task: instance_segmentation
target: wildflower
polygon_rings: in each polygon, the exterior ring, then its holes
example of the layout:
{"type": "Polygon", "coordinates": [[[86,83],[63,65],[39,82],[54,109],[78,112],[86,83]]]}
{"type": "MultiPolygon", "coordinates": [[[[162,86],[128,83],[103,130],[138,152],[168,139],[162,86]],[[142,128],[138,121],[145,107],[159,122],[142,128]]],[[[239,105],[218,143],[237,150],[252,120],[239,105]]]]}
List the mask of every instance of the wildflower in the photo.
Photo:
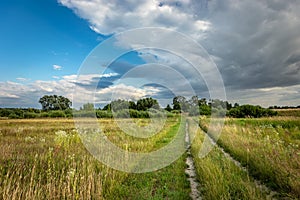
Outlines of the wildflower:
{"type": "Polygon", "coordinates": [[[32,137],[29,136],[25,137],[25,142],[34,142],[35,139],[32,137]]]}

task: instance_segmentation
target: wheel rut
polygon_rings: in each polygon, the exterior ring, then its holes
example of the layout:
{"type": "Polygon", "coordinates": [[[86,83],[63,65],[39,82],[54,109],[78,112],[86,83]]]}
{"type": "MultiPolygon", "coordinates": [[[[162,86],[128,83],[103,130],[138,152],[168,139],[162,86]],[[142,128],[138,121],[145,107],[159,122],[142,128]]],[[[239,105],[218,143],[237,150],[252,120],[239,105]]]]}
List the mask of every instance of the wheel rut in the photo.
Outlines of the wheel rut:
{"type": "Polygon", "coordinates": [[[267,194],[267,198],[270,199],[274,200],[279,199],[275,197],[278,195],[278,192],[272,190],[261,182],[261,181],[256,179],[252,176],[250,174],[247,168],[245,167],[229,153],[225,151],[223,147],[222,147],[218,144],[217,143],[211,136],[200,127],[203,132],[209,139],[213,145],[223,153],[223,155],[236,165],[240,169],[248,174],[248,176],[251,176],[257,188],[258,188],[263,192],[267,194]]]}
{"type": "Polygon", "coordinates": [[[188,123],[186,123],[185,136],[186,147],[187,153],[186,163],[187,167],[185,171],[185,172],[187,175],[187,179],[190,183],[190,186],[191,190],[190,195],[191,199],[196,200],[202,200],[201,195],[200,197],[200,192],[198,189],[199,185],[200,185],[197,179],[196,171],[193,158],[191,152],[191,144],[189,135],[188,130],[188,123]]]}

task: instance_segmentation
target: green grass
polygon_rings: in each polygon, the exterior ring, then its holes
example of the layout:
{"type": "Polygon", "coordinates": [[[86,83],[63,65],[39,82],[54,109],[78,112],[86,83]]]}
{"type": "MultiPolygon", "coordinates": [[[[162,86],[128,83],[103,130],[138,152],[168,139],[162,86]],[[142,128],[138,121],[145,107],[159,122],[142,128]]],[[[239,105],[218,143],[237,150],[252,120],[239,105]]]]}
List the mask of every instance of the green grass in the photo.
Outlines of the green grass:
{"type": "MultiPolygon", "coordinates": [[[[200,183],[200,189],[202,198],[211,200],[218,199],[228,200],[233,199],[267,199],[266,194],[262,193],[256,186],[252,179],[246,173],[238,167],[230,160],[218,149],[214,147],[212,151],[204,158],[199,158],[199,152],[202,146],[204,138],[204,133],[199,128],[197,132],[191,147],[193,157],[195,161],[195,165],[200,183]]],[[[193,127],[191,122],[190,124],[190,132],[194,131],[198,127],[193,127]]]]}
{"type": "MultiPolygon", "coordinates": [[[[247,167],[251,175],[265,183],[265,184],[278,192],[283,197],[289,197],[295,199],[300,198],[300,153],[299,144],[300,146],[299,134],[300,122],[298,118],[292,117],[276,117],[272,118],[252,119],[227,119],[220,138],[217,143],[224,148],[228,152],[236,159],[241,162],[243,166],[247,167]]],[[[208,120],[201,120],[200,125],[204,130],[207,130],[208,124],[208,120]]]]}
{"type": "Polygon", "coordinates": [[[134,199],[138,200],[143,199],[174,199],[183,200],[190,199],[189,195],[190,189],[184,171],[186,166],[185,163],[185,156],[182,157],[169,166],[158,171],[149,173],[139,174],[132,174],[125,179],[122,184],[122,187],[118,187],[113,190],[110,194],[106,196],[109,199],[134,199]]]}
{"type": "MultiPolygon", "coordinates": [[[[81,141],[75,128],[73,120],[69,119],[30,119],[26,120],[0,120],[0,199],[189,199],[190,188],[184,171],[186,167],[185,161],[186,153],[171,165],[157,171],[141,174],[126,173],[112,169],[101,163],[88,153],[81,141]]],[[[236,159],[249,169],[250,176],[238,167],[219,150],[215,148],[204,158],[199,158],[198,154],[201,147],[204,135],[200,130],[196,133],[192,146],[192,154],[195,159],[195,165],[200,183],[201,196],[205,199],[267,199],[266,195],[257,188],[252,177],[260,180],[280,193],[280,197],[299,198],[300,178],[299,126],[300,122],[298,118],[292,117],[277,117],[273,118],[251,119],[226,119],[222,134],[218,143],[236,159]]],[[[178,132],[184,130],[184,126],[180,127],[179,118],[169,118],[157,134],[148,138],[136,138],[126,134],[117,126],[118,122],[138,125],[140,127],[148,127],[151,119],[136,119],[132,121],[124,119],[100,119],[99,124],[109,140],[121,148],[133,152],[151,152],[168,145],[178,132]]],[[[211,119],[201,117],[200,126],[206,130],[211,119]]],[[[190,135],[197,127],[196,123],[190,123],[190,135]]]]}
{"type": "MultiPolygon", "coordinates": [[[[0,199],[117,199],[188,199],[190,189],[184,173],[185,164],[184,161],[185,155],[169,166],[156,172],[141,174],[132,174],[118,171],[110,168],[104,165],[95,159],[89,154],[83,145],[75,129],[73,120],[63,119],[32,119],[30,120],[0,120],[0,199]]],[[[162,147],[170,141],[176,133],[179,122],[177,118],[170,118],[166,122],[162,130],[156,135],[148,139],[137,139],[133,141],[131,137],[123,134],[111,120],[99,120],[100,124],[105,131],[108,138],[118,145],[123,148],[122,144],[126,143],[129,151],[137,151],[141,150],[149,152],[162,147]]],[[[145,124],[149,123],[148,119],[136,119],[135,123],[145,124]]]]}
{"type": "Polygon", "coordinates": [[[278,116],[287,116],[300,117],[300,108],[295,108],[293,109],[274,109],[276,112],[277,110],[278,116]]]}

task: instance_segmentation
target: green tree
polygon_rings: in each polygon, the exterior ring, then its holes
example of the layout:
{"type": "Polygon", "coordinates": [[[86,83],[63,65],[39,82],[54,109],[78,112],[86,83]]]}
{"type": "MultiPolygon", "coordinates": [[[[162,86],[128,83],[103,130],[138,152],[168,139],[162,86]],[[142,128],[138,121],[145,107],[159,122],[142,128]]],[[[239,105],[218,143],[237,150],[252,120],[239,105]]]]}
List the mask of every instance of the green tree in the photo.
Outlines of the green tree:
{"type": "Polygon", "coordinates": [[[39,104],[40,102],[42,106],[42,110],[46,111],[53,110],[65,110],[70,108],[72,104],[72,102],[67,98],[62,96],[52,95],[45,95],[39,99],[39,104]]]}
{"type": "Polygon", "coordinates": [[[137,106],[135,102],[131,101],[129,101],[129,109],[131,109],[136,110],[137,108],[137,106]]]}
{"type": "Polygon", "coordinates": [[[168,104],[167,105],[165,109],[166,111],[171,112],[172,110],[171,106],[168,104]]]}
{"type": "Polygon", "coordinates": [[[187,101],[185,97],[181,96],[177,96],[173,98],[173,109],[176,110],[183,110],[181,111],[186,112],[188,111],[190,106],[189,107],[189,102],[187,101]]]}
{"type": "Polygon", "coordinates": [[[94,109],[94,104],[92,103],[87,103],[82,105],[84,106],[80,109],[82,110],[89,111],[93,111],[94,109]]]}
{"type": "Polygon", "coordinates": [[[125,109],[129,109],[129,102],[125,100],[117,99],[119,100],[115,100],[111,102],[110,109],[115,112],[120,111],[125,109]]]}
{"type": "Polygon", "coordinates": [[[146,98],[138,100],[136,105],[137,109],[137,110],[141,111],[145,111],[151,108],[155,109],[159,109],[160,107],[157,100],[150,97],[151,98],[146,98]]]}
{"type": "Polygon", "coordinates": [[[110,103],[106,105],[105,105],[102,110],[111,111],[111,103],[110,103]]]}
{"type": "Polygon", "coordinates": [[[241,105],[243,106],[239,106],[231,108],[228,113],[229,116],[238,118],[253,117],[255,118],[264,117],[277,115],[277,112],[275,112],[269,109],[262,108],[261,106],[247,105],[241,105]]]}

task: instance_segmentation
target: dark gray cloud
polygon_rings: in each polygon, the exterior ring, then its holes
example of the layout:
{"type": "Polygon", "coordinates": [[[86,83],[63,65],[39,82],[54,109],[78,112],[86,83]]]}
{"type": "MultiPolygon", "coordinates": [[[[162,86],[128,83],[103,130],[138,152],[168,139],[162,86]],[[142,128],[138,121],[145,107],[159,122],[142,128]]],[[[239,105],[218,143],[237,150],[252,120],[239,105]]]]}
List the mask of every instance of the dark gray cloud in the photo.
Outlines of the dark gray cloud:
{"type": "Polygon", "coordinates": [[[287,1],[273,1],[269,0],[261,1],[240,1],[227,0],[223,1],[210,1],[208,19],[212,23],[213,27],[207,35],[206,39],[202,41],[209,53],[217,58],[216,61],[221,72],[225,82],[225,86],[237,89],[243,89],[290,86],[300,84],[299,56],[300,48],[300,15],[298,11],[300,7],[300,2],[291,0],[287,1]]]}

